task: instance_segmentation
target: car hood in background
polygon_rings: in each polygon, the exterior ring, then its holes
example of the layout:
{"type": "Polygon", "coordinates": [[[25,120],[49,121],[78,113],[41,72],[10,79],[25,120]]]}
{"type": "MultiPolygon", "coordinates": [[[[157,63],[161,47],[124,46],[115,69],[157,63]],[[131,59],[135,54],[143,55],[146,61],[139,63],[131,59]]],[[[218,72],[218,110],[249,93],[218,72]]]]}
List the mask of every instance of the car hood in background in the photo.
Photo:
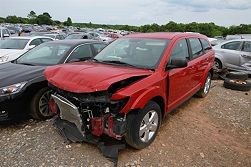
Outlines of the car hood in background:
{"type": "Polygon", "coordinates": [[[29,81],[37,78],[43,76],[43,72],[45,68],[46,67],[38,66],[31,66],[18,64],[10,63],[5,63],[0,65],[0,87],[3,87],[18,83],[26,81],[29,81]]]}
{"type": "Polygon", "coordinates": [[[22,49],[24,50],[10,49],[0,49],[0,57],[7,56],[9,57],[7,61],[11,61],[16,59],[17,58],[21,55],[25,53],[26,52],[28,51],[26,50],[22,49]]]}
{"type": "Polygon", "coordinates": [[[45,70],[44,74],[49,83],[59,88],[70,92],[79,93],[88,93],[107,90],[112,84],[132,77],[140,76],[144,76],[151,75],[153,71],[142,69],[133,68],[125,67],[117,65],[110,65],[98,63],[86,62],[80,63],[74,63],[49,67],[45,70]]]}

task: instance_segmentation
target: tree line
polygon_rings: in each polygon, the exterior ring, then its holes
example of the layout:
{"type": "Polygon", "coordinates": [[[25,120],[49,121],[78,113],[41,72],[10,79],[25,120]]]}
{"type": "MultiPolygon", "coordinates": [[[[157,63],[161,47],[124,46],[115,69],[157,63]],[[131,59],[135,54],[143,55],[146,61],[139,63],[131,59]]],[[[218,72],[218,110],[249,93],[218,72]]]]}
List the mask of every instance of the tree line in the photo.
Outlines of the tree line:
{"type": "Polygon", "coordinates": [[[26,16],[28,17],[19,17],[14,15],[12,16],[7,16],[6,18],[0,17],[0,23],[11,23],[15,24],[19,23],[24,24],[30,24],[47,25],[57,25],[72,26],[72,21],[70,17],[68,17],[66,21],[62,22],[57,20],[53,20],[51,16],[48,12],[44,12],[44,13],[38,15],[33,11],[32,11],[26,16]]]}
{"type": "Polygon", "coordinates": [[[237,34],[251,34],[251,24],[241,24],[237,26],[233,26],[227,27],[217,25],[213,23],[200,23],[194,22],[186,24],[182,23],[178,23],[171,21],[164,25],[159,25],[155,23],[153,24],[149,24],[140,26],[120,25],[92,24],[94,23],[73,23],[69,16],[66,21],[62,22],[57,20],[53,20],[51,16],[47,11],[42,14],[38,15],[32,10],[25,18],[21,17],[13,16],[7,16],[6,18],[0,17],[0,23],[11,23],[36,24],[41,25],[45,24],[48,25],[69,26],[73,26],[81,28],[85,27],[86,28],[97,28],[112,29],[129,31],[140,32],[198,32],[207,35],[208,37],[223,36],[237,34]]]}

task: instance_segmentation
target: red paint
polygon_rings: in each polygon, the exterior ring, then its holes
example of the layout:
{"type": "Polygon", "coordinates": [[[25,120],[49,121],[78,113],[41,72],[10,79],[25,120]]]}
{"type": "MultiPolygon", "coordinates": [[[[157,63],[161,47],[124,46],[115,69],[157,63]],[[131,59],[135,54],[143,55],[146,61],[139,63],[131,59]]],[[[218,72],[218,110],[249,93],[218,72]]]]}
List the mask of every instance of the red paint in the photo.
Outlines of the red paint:
{"type": "MultiPolygon", "coordinates": [[[[190,97],[203,87],[208,72],[212,69],[214,60],[214,51],[212,50],[200,57],[189,61],[188,67],[165,71],[165,68],[170,56],[172,50],[178,41],[185,38],[203,38],[207,40],[206,36],[198,34],[186,33],[151,33],[147,34],[134,34],[124,37],[127,38],[137,38],[172,39],[165,51],[158,67],[154,71],[111,65],[106,65],[98,63],[85,62],[55,66],[47,68],[45,72],[45,76],[50,83],[62,89],[72,92],[79,93],[83,93],[107,90],[109,86],[116,82],[135,76],[147,76],[139,81],[119,90],[111,96],[113,100],[118,100],[126,97],[130,97],[129,100],[125,106],[120,112],[127,113],[134,109],[141,109],[151,100],[157,97],[162,99],[164,103],[164,114],[176,107],[185,100],[190,97]]],[[[110,127],[108,133],[111,134],[110,127]]],[[[111,123],[109,119],[109,124],[111,123]]]]}
{"type": "Polygon", "coordinates": [[[102,119],[98,117],[94,117],[96,118],[92,118],[91,121],[92,131],[91,131],[93,135],[97,136],[101,136],[102,135],[104,130],[103,127],[102,119]]]}
{"type": "Polygon", "coordinates": [[[53,98],[52,97],[49,101],[49,107],[52,113],[57,113],[57,107],[53,98]]]}

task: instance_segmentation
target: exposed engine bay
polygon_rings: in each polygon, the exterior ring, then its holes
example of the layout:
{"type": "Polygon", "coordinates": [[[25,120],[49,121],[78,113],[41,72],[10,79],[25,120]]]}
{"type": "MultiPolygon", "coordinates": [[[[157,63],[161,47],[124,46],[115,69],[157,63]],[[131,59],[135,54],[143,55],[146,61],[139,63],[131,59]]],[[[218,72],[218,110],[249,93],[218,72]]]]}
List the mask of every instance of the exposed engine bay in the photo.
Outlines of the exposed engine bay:
{"type": "Polygon", "coordinates": [[[144,76],[139,77],[132,77],[115,83],[111,85],[107,91],[100,91],[89,93],[74,93],[63,90],[52,85],[49,86],[56,92],[52,96],[52,103],[51,109],[59,115],[60,119],[65,120],[69,122],[74,123],[84,138],[88,139],[89,136],[99,137],[103,135],[107,135],[111,137],[119,140],[123,138],[126,133],[126,114],[119,113],[127,103],[129,99],[129,97],[124,98],[120,100],[112,100],[112,95],[117,91],[122,88],[127,86],[143,78],[144,76]]]}

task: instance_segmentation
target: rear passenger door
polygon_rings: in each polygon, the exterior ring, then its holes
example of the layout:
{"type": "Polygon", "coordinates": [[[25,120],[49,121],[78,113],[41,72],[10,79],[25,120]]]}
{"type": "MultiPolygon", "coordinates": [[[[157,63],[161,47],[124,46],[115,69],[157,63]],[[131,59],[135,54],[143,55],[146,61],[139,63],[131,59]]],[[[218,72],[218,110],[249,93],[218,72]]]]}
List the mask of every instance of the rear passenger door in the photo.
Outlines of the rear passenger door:
{"type": "Polygon", "coordinates": [[[221,46],[221,49],[220,54],[222,55],[224,59],[224,63],[226,67],[230,68],[234,68],[234,69],[238,68],[239,65],[240,67],[240,62],[241,48],[242,42],[240,41],[231,41],[233,42],[229,42],[221,46]]]}
{"type": "MultiPolygon", "coordinates": [[[[201,42],[200,39],[196,38],[190,38],[188,39],[190,47],[190,51],[191,59],[189,63],[191,70],[191,78],[190,83],[193,89],[199,89],[201,85],[200,84],[203,78],[204,73],[207,67],[209,60],[207,57],[208,50],[206,54],[206,52],[204,50],[201,42]]],[[[211,44],[207,44],[209,45],[208,49],[209,49],[210,45],[211,44]]],[[[205,40],[204,43],[206,42],[205,40]]]]}

